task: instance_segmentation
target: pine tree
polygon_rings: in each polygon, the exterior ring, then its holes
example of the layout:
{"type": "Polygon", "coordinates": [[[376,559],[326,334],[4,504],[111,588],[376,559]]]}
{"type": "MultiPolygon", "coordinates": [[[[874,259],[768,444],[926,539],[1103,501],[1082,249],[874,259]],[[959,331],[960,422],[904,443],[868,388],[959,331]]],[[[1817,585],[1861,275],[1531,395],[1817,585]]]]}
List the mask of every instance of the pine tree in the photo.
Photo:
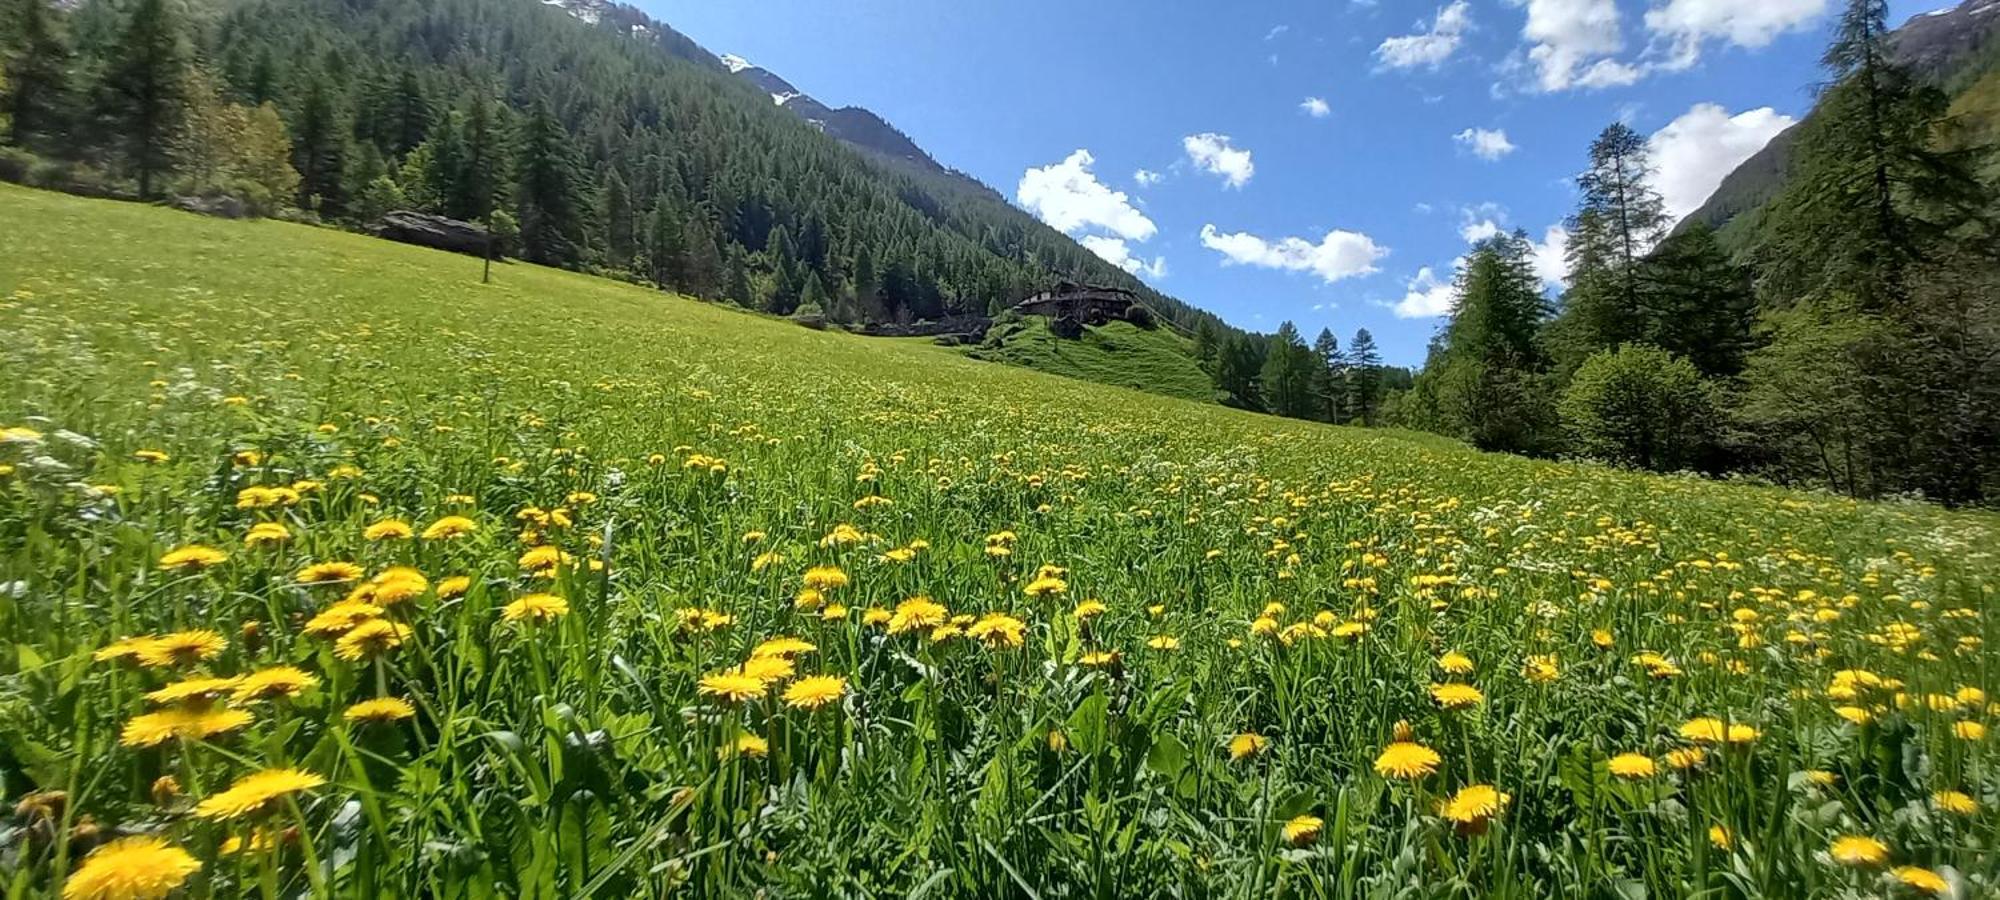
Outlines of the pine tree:
{"type": "Polygon", "coordinates": [[[1350,344],[1346,359],[1346,381],[1349,388],[1345,411],[1347,415],[1369,426],[1375,425],[1381,398],[1381,359],[1372,335],[1366,328],[1357,330],[1350,344]]]}
{"type": "Polygon", "coordinates": [[[801,317],[825,316],[827,294],[821,280],[816,272],[808,271],[804,280],[804,285],[800,292],[800,302],[794,314],[801,317]]]}
{"type": "Polygon", "coordinates": [[[180,25],[165,0],[138,0],[114,51],[100,87],[99,104],[113,142],[122,145],[122,158],[137,180],[140,197],[154,198],[158,179],[172,169],[173,140],[180,127],[187,62],[180,25]]]}
{"type": "Polygon", "coordinates": [[[1258,384],[1268,410],[1274,414],[1296,418],[1310,418],[1313,413],[1314,399],[1312,391],[1313,357],[1293,323],[1285,321],[1268,341],[1265,360],[1260,372],[1258,384]]]}
{"type": "Polygon", "coordinates": [[[1661,198],[1648,184],[1652,171],[1646,139],[1621,122],[1606,127],[1590,146],[1588,168],[1576,179],[1581,194],[1579,207],[1568,223],[1570,236],[1566,251],[1570,286],[1564,297],[1561,321],[1552,331],[1561,338],[1555,349],[1566,372],[1595,351],[1637,340],[1651,327],[1643,299],[1644,257],[1663,236],[1669,223],[1661,198]]]}
{"type": "MultiPolygon", "coordinates": [[[[1450,321],[1412,390],[1429,408],[1420,415],[1426,426],[1469,441],[1483,449],[1533,453],[1550,451],[1555,420],[1552,396],[1542,377],[1543,358],[1536,336],[1549,310],[1532,263],[1532,248],[1524,233],[1491,237],[1477,244],[1458,276],[1457,297],[1450,321]]],[[[1361,361],[1359,334],[1353,351],[1357,367],[1361,361]]]]}
{"type": "Polygon", "coordinates": [[[424,142],[432,125],[433,113],[430,102],[414,69],[404,68],[391,94],[384,123],[388,140],[383,149],[399,160],[424,142]]]}
{"type": "Polygon", "coordinates": [[[654,284],[663,289],[673,289],[681,284],[685,253],[682,231],[682,214],[666,194],[657,197],[649,214],[646,230],[646,264],[648,275],[654,284]]]}
{"type": "Polygon", "coordinates": [[[1240,408],[1256,410],[1265,408],[1258,387],[1258,380],[1265,362],[1265,349],[1261,338],[1245,334],[1236,334],[1227,339],[1222,348],[1216,381],[1226,403],[1240,408]]]}
{"type": "Polygon", "coordinates": [[[1346,361],[1340,349],[1336,336],[1327,328],[1323,328],[1315,340],[1312,350],[1312,391],[1317,407],[1317,415],[1324,421],[1337,424],[1343,422],[1342,413],[1346,405],[1346,361]]]}
{"type": "Polygon", "coordinates": [[[68,129],[70,49],[46,0],[14,0],[12,13],[16,18],[11,46],[2,48],[6,51],[0,73],[9,120],[9,140],[16,145],[44,148],[60,147],[68,129]]]}
{"type": "Polygon", "coordinates": [[[725,281],[722,296],[740,306],[748,307],[752,302],[752,290],[749,280],[748,268],[742,248],[731,242],[725,263],[725,281]]]}
{"type": "Polygon", "coordinates": [[[684,262],[685,281],[682,288],[686,293],[704,299],[716,299],[722,288],[723,262],[718,245],[718,236],[709,210],[697,207],[684,223],[683,231],[685,243],[684,262]]]}
{"type": "Polygon", "coordinates": [[[300,175],[299,205],[330,218],[342,215],[345,208],[345,171],[348,159],[348,130],[343,121],[336,99],[323,78],[311,78],[293,127],[294,141],[293,162],[300,175]]]}
{"type": "Polygon", "coordinates": [[[559,266],[576,265],[585,250],[582,210],[575,151],[569,134],[544,103],[537,103],[528,117],[520,150],[518,211],[523,258],[536,263],[559,266]]]}
{"type": "Polygon", "coordinates": [[[613,269],[623,270],[631,266],[636,251],[635,214],[627,185],[615,168],[606,173],[601,194],[603,201],[602,219],[606,241],[607,263],[613,269]]]}
{"type": "Polygon", "coordinates": [[[1731,376],[1740,372],[1744,356],[1754,344],[1752,332],[1756,309],[1750,271],[1735,263],[1717,239],[1714,230],[1701,222],[1684,226],[1659,244],[1645,261],[1642,303],[1648,317],[1640,339],[1687,360],[1706,377],[1731,376]]]}
{"type": "Polygon", "coordinates": [[[1196,327],[1194,338],[1194,354],[1199,365],[1213,377],[1217,373],[1223,347],[1220,333],[1213,321],[1205,318],[1196,327]]]}

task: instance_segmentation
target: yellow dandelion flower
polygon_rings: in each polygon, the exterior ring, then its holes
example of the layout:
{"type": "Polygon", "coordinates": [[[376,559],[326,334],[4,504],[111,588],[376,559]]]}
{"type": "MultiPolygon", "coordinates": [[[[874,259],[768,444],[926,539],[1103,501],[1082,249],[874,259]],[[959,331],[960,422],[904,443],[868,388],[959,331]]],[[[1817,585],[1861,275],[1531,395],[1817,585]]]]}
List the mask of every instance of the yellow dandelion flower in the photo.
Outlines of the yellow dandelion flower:
{"type": "Polygon", "coordinates": [[[231,700],[240,703],[296,696],[318,685],[319,678],[294,666],[276,666],[251,673],[239,679],[233,689],[231,700]]]}
{"type": "Polygon", "coordinates": [[[1283,838],[1291,847],[1300,848],[1309,846],[1317,841],[1321,835],[1324,823],[1321,818],[1310,815],[1301,815],[1291,819],[1283,826],[1282,833],[1283,838]]]}
{"type": "Polygon", "coordinates": [[[545,624],[569,613],[570,607],[566,598],[544,592],[525,595],[507,604],[502,610],[502,618],[509,623],[528,621],[532,624],[545,624]]]}
{"type": "Polygon", "coordinates": [[[1713,846],[1720,850],[1728,851],[1734,846],[1734,836],[1729,829],[1721,825],[1711,825],[1708,831],[1708,839],[1713,846]]]}
{"type": "Polygon", "coordinates": [[[723,672],[704,676],[699,680],[697,688],[700,694],[733,702],[744,702],[764,696],[768,686],[764,679],[738,672],[723,672]]]}
{"type": "Polygon", "coordinates": [[[196,677],[169,684],[146,694],[146,700],[156,704],[169,704],[192,700],[205,701],[234,690],[241,680],[237,677],[196,677]]]}
{"type": "Polygon", "coordinates": [[[1023,592],[1028,596],[1038,598],[1059,595],[1067,592],[1068,584],[1064,579],[1051,575],[1041,575],[1032,580],[1024,587],[1023,592]]]}
{"type": "Polygon", "coordinates": [[[429,580],[417,569],[405,566],[395,566],[378,573],[368,583],[371,588],[370,597],[371,602],[387,607],[421,595],[430,588],[429,580]]]}
{"type": "Polygon", "coordinates": [[[241,710],[182,708],[177,707],[136,716],[128,720],[121,732],[120,744],[130,747],[153,747],[174,739],[201,740],[238,730],[250,724],[253,719],[250,713],[241,710]]]}
{"type": "Polygon", "coordinates": [[[1938,810],[1960,816],[1971,816],[1977,814],[1980,808],[1977,800],[1969,794],[1954,790],[1941,790],[1932,795],[1933,804],[1938,810]]]}
{"type": "Polygon", "coordinates": [[[791,659],[781,656],[753,656],[737,670],[742,674],[756,678],[768,685],[791,678],[796,672],[795,665],[791,659]]]}
{"type": "Polygon", "coordinates": [[[1088,668],[1116,668],[1122,661],[1122,654],[1117,651],[1095,651],[1082,654],[1077,661],[1079,665],[1088,668]]]}
{"type": "Polygon", "coordinates": [[[1954,736],[1965,741],[1972,742],[1984,740],[1987,732],[1986,726],[1981,722],[1967,720],[1954,723],[1953,730],[1954,736]]]}
{"type": "Polygon", "coordinates": [[[1228,752],[1232,761],[1239,761],[1259,756],[1269,745],[1269,739],[1254,732],[1243,732],[1232,737],[1228,744],[1228,752]]]}
{"type": "Polygon", "coordinates": [[[217,565],[227,560],[228,556],[225,551],[205,545],[195,544],[180,547],[169,551],[161,556],[157,566],[164,571],[197,571],[217,565]]]}
{"type": "Polygon", "coordinates": [[[1487,823],[1502,812],[1512,798],[1490,785],[1476,784],[1461,789],[1448,799],[1440,801],[1438,805],[1438,814],[1455,825],[1462,831],[1476,831],[1484,828],[1487,823]]]}
{"type": "Polygon", "coordinates": [[[1437,752],[1421,744],[1405,741],[1398,741],[1388,745],[1374,762],[1375,771],[1384,777],[1415,779],[1425,777],[1434,773],[1442,760],[1437,752]]]}
{"type": "Polygon", "coordinates": [[[242,777],[228,788],[201,801],[194,809],[195,815],[210,819],[234,819],[254,815],[295,794],[310,790],[326,783],[324,778],[316,774],[298,769],[282,768],[261,771],[242,777]]]}
{"type": "Polygon", "coordinates": [[[736,757],[763,758],[768,755],[769,748],[768,741],[760,736],[746,733],[738,735],[734,741],[718,750],[718,757],[725,759],[736,757]]]}
{"type": "Polygon", "coordinates": [[[752,649],[751,657],[777,656],[790,658],[816,651],[816,645],[797,637],[781,636],[765,640],[752,649]]]}
{"type": "Polygon", "coordinates": [[[849,575],[836,566],[815,566],[808,569],[803,576],[804,586],[823,592],[845,587],[850,583],[849,575]]]}
{"type": "Polygon", "coordinates": [[[1558,658],[1553,655],[1531,655],[1525,659],[1523,666],[1523,677],[1532,682],[1539,684],[1546,684],[1559,680],[1561,672],[1558,658]]]}
{"type": "Polygon", "coordinates": [[[966,629],[967,636],[995,648],[1017,648],[1024,645],[1026,622],[1004,613],[994,612],[987,614],[966,629]]]}
{"type": "Polygon", "coordinates": [[[186,852],[156,836],[135,836],[114,840],[93,850],[66,880],[62,894],[63,900],[155,900],[169,896],[202,867],[202,863],[186,852]]]}
{"type": "Polygon", "coordinates": [[[1108,608],[1102,601],[1096,599],[1086,599],[1076,605],[1071,616],[1080,621],[1088,620],[1104,614],[1108,608]]]}
{"type": "Polygon", "coordinates": [[[360,566],[350,562],[338,561],[331,561],[312,564],[302,569],[296,574],[295,579],[298,583],[306,585],[321,585],[343,583],[360,579],[365,573],[360,566]]]}
{"type": "Polygon", "coordinates": [[[1670,767],[1682,771],[1690,770],[1700,766],[1707,760],[1707,751],[1700,747],[1689,747],[1670,750],[1666,755],[1666,760],[1670,767]]]}
{"type": "Polygon", "coordinates": [[[451,599],[463,596],[470,588],[472,579],[468,576],[451,576],[441,580],[436,587],[436,595],[442,599],[451,599]]]}
{"type": "Polygon", "coordinates": [[[254,548],[270,546],[284,543],[290,540],[291,534],[284,524],[276,522],[260,522],[253,525],[246,533],[243,541],[246,547],[254,548]]]}
{"type": "Polygon", "coordinates": [[[338,639],[335,644],[335,654],[341,659],[352,662],[383,655],[399,647],[412,632],[408,626],[379,619],[370,619],[357,624],[338,639]]]}
{"type": "Polygon", "coordinates": [[[1180,649],[1181,643],[1177,637],[1170,635],[1158,635],[1149,639],[1146,643],[1149,648],[1162,651],[1173,651],[1180,649]]]}
{"type": "Polygon", "coordinates": [[[439,518],[426,527],[422,533],[422,539],[429,541],[454,539],[475,533],[478,529],[477,523],[469,517],[456,515],[452,515],[439,518]]]}
{"type": "Polygon", "coordinates": [[[1445,709],[1454,710],[1466,709],[1479,705],[1484,699],[1483,694],[1476,688],[1470,685],[1455,683],[1431,685],[1430,692],[1436,702],[1445,709]]]}
{"type": "Polygon", "coordinates": [[[570,555],[555,546],[543,545],[530,548],[521,554],[517,561],[519,568],[532,573],[541,574],[550,573],[560,565],[567,564],[573,561],[570,555]]]}
{"type": "Polygon", "coordinates": [[[140,449],[133,452],[134,460],[149,464],[161,464],[170,460],[170,456],[166,452],[155,449],[140,449]]]}
{"type": "Polygon", "coordinates": [[[343,718],[349,722],[364,723],[387,723],[410,718],[415,715],[415,708],[407,701],[400,698],[388,697],[381,697],[358,702],[349,706],[343,713],[343,718]]]}
{"type": "Polygon", "coordinates": [[[925,596],[917,596],[904,601],[897,606],[894,612],[887,620],[888,633],[899,634],[914,630],[933,628],[943,624],[949,617],[949,609],[925,596]]]}
{"type": "Polygon", "coordinates": [[[847,692],[847,681],[839,676],[817,675],[799,679],[783,692],[783,698],[786,704],[795,708],[812,710],[836,702],[847,692]]]}
{"type": "Polygon", "coordinates": [[[1456,651],[1451,651],[1438,658],[1437,663],[1438,668],[1448,674],[1457,675],[1464,675],[1473,672],[1475,668],[1473,661],[1463,653],[1456,651]]]}
{"type": "Polygon", "coordinates": [[[131,659],[136,661],[157,638],[150,636],[137,636],[120,639],[93,652],[92,660],[100,662],[131,659]]]}
{"type": "Polygon", "coordinates": [[[209,630],[190,630],[163,635],[152,639],[139,649],[137,658],[141,665],[151,668],[178,667],[213,658],[226,648],[227,642],[219,633],[209,630]]]}
{"type": "Polygon", "coordinates": [[[1657,767],[1653,759],[1643,754],[1635,753],[1624,753],[1613,757],[1607,762],[1608,770],[1612,775],[1629,780],[1652,778],[1657,772],[1657,767]]]}
{"type": "Polygon", "coordinates": [[[364,530],[363,535],[366,540],[373,541],[399,540],[411,538],[413,532],[412,527],[406,522],[394,519],[386,519],[368,525],[364,530]]]}
{"type": "Polygon", "coordinates": [[[1871,837],[1858,835],[1843,835],[1834,839],[1829,847],[1828,853],[1835,862],[1843,866],[1859,868],[1874,868],[1886,863],[1890,851],[1884,843],[1871,837]]]}
{"type": "Polygon", "coordinates": [[[363,601],[345,600],[327,607],[307,622],[303,630],[308,634],[321,637],[337,637],[346,633],[362,623],[380,617],[385,612],[382,607],[363,601]]]}
{"type": "Polygon", "coordinates": [[[1903,885],[1921,893],[1933,896],[1943,896],[1949,892],[1950,886],[1946,880],[1934,871],[1919,866],[1898,866],[1891,870],[1890,875],[1903,885]]]}

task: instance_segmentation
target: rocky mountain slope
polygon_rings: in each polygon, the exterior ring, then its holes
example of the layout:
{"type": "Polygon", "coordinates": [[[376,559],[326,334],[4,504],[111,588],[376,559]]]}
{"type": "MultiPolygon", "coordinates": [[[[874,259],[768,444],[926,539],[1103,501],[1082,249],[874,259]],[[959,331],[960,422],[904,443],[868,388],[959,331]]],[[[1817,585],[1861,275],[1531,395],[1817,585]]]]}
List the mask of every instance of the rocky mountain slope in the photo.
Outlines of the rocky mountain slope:
{"type": "MultiPolygon", "coordinates": [[[[1958,99],[1977,89],[1983,93],[1982,80],[2000,68],[2000,0],[1966,0],[1957,7],[1916,15],[1890,35],[1896,61],[1923,78],[1939,85],[1958,99]]],[[[1780,134],[1727,175],[1706,202],[1682,221],[1683,226],[1697,221],[1723,230],[1726,238],[1732,230],[1725,227],[1740,215],[1759,209],[1779,194],[1789,169],[1793,144],[1798,125],[1780,134]]],[[[1997,123],[1987,118],[1995,113],[1981,102],[1954,105],[1962,125],[1974,136],[1991,133],[1997,123]]]]}

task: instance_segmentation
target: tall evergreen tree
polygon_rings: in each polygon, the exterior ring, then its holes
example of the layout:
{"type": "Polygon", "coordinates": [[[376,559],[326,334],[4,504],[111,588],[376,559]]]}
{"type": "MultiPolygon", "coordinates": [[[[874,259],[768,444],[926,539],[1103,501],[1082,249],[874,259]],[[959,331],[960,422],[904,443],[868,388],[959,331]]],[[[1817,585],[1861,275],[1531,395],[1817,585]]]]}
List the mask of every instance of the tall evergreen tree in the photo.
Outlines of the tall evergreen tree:
{"type": "Polygon", "coordinates": [[[323,78],[310,78],[294,124],[294,165],[300,174],[299,197],[300,206],[318,211],[323,217],[336,217],[344,213],[346,196],[345,186],[348,157],[348,133],[337,99],[323,78]]]}
{"type": "Polygon", "coordinates": [[[1648,331],[1649,318],[1643,304],[1644,257],[1664,234],[1669,223],[1661,197],[1648,185],[1652,171],[1646,139],[1621,122],[1606,127],[1590,146],[1588,168],[1576,179],[1580,193],[1579,208],[1569,221],[1570,236],[1566,251],[1570,286],[1564,297],[1560,324],[1555,326],[1557,359],[1568,371],[1596,350],[1637,340],[1648,331]]]}
{"type": "Polygon", "coordinates": [[[1312,350],[1313,373],[1312,390],[1317,406],[1316,413],[1322,420],[1332,423],[1343,423],[1342,414],[1346,405],[1346,360],[1341,351],[1336,336],[1327,328],[1323,328],[1315,340],[1312,350]]]}
{"type": "Polygon", "coordinates": [[[570,136],[545,103],[537,103],[527,119],[520,148],[518,210],[523,258],[546,265],[567,266],[577,264],[585,249],[582,202],[575,152],[570,136]]]}
{"type": "Polygon", "coordinates": [[[1731,259],[1711,228],[1701,222],[1685,226],[1659,244],[1643,263],[1642,304],[1648,314],[1639,338],[1688,361],[1706,377],[1733,376],[1741,370],[1743,359],[1754,343],[1752,331],[1756,309],[1751,273],[1731,259]]]}
{"type": "Polygon", "coordinates": [[[603,202],[602,218],[605,237],[606,262],[611,268],[622,270],[631,266],[636,252],[636,219],[629,188],[615,168],[606,173],[601,191],[603,202]]]}
{"type": "Polygon", "coordinates": [[[1227,404],[1241,408],[1255,410],[1264,408],[1258,383],[1265,360],[1265,352],[1262,339],[1252,335],[1237,334],[1231,336],[1223,343],[1216,378],[1217,387],[1227,404]]]}
{"type": "Polygon", "coordinates": [[[174,138],[179,132],[187,58],[180,22],[165,0],[137,0],[114,51],[100,87],[98,107],[110,131],[111,141],[119,147],[126,166],[136,179],[141,197],[155,197],[159,179],[171,170],[174,138]]]}
{"type": "Polygon", "coordinates": [[[1348,389],[1345,411],[1348,416],[1370,426],[1376,424],[1376,415],[1381,399],[1382,376],[1380,355],[1371,333],[1366,328],[1358,329],[1351,342],[1347,353],[1345,376],[1348,389]]]}
{"type": "Polygon", "coordinates": [[[10,41],[0,47],[0,82],[9,118],[9,140],[17,145],[46,149],[61,146],[68,131],[70,49],[47,0],[14,0],[12,14],[16,18],[10,41]]]}
{"type": "Polygon", "coordinates": [[[1542,377],[1543,358],[1536,335],[1549,310],[1532,263],[1532,248],[1524,233],[1494,236],[1477,244],[1458,277],[1456,298],[1451,320],[1411,394],[1432,406],[1415,417],[1427,427],[1469,441],[1483,449],[1531,453],[1548,452],[1555,423],[1553,400],[1542,377]]]}
{"type": "Polygon", "coordinates": [[[1267,343],[1267,351],[1258,382],[1259,389],[1268,411],[1278,415],[1296,418],[1310,418],[1313,413],[1312,377],[1315,369],[1311,351],[1305,344],[1295,325],[1285,320],[1267,343]]]}

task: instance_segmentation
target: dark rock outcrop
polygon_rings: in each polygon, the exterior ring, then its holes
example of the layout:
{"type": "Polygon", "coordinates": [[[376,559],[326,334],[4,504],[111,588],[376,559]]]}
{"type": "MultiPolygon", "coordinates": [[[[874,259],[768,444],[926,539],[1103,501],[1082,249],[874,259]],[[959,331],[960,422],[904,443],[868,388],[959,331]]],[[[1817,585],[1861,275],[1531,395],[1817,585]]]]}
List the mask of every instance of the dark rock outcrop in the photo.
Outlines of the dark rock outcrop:
{"type": "Polygon", "coordinates": [[[982,338],[992,323],[991,319],[983,316],[963,315],[933,321],[927,320],[909,323],[870,323],[862,326],[857,330],[863,335],[881,337],[923,337],[954,338],[958,343],[976,342],[982,338]]]}
{"type": "Polygon", "coordinates": [[[213,195],[211,196],[185,196],[173,198],[169,204],[173,208],[198,214],[227,219],[241,219],[249,217],[251,213],[249,206],[243,199],[229,195],[213,195]]]}
{"type": "Polygon", "coordinates": [[[1151,327],[1154,321],[1149,309],[1131,292],[1120,288],[1062,282],[1052,289],[1027,298],[1013,307],[1013,312],[1022,315],[1044,316],[1052,319],[1051,328],[1060,336],[1071,337],[1080,334],[1083,326],[1100,326],[1113,321],[1126,321],[1142,327],[1151,327]]]}
{"type": "Polygon", "coordinates": [[[370,234],[387,239],[436,249],[482,257],[487,253],[488,241],[487,231],[479,225],[425,213],[399,210],[386,213],[379,222],[367,229],[370,234]]]}

